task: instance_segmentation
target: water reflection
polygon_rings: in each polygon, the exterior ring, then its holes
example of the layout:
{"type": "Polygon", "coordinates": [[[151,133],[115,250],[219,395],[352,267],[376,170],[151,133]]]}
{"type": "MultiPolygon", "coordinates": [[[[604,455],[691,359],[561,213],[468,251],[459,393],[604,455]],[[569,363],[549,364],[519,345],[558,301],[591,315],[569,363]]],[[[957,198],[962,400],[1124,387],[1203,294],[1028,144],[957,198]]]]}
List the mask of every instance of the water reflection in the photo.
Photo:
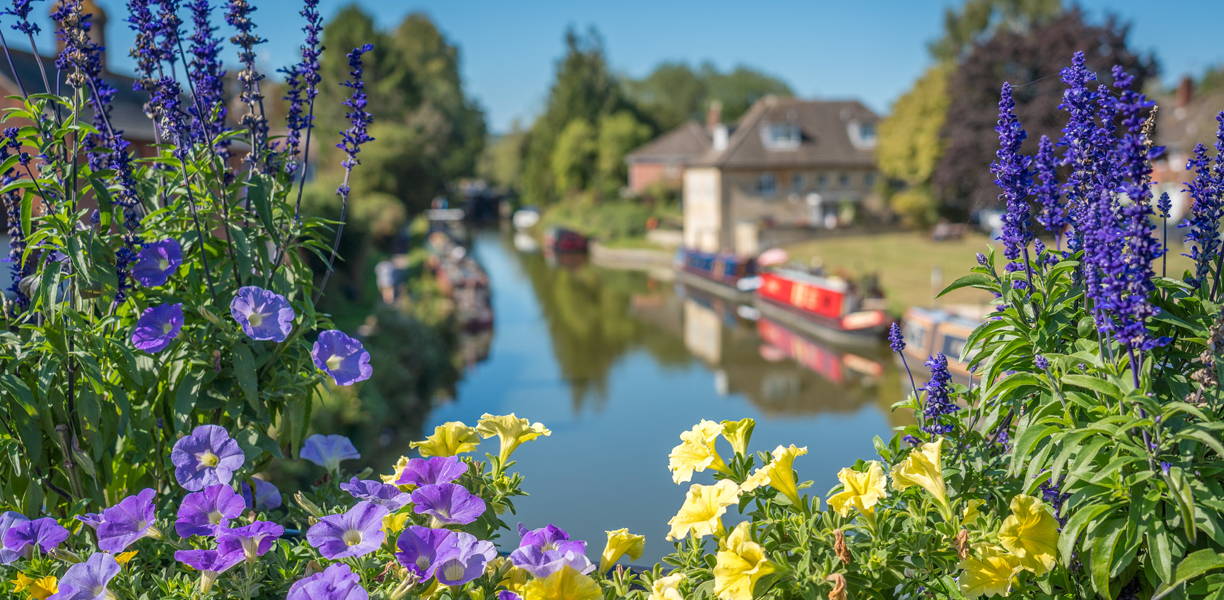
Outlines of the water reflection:
{"type": "MultiPolygon", "coordinates": [[[[458,387],[455,401],[433,411],[426,424],[427,430],[447,420],[474,422],[484,413],[512,413],[548,424],[554,435],[522,446],[515,456],[531,496],[518,501],[518,514],[503,517],[512,525],[519,520],[534,528],[552,521],[599,548],[607,530],[623,527],[648,536],[646,562],[655,560],[671,548],[663,538],[688,486],[675,486],[666,467],[668,454],[680,434],[702,418],[717,420],[753,417],[758,421],[751,448],[767,451],[782,443],[808,446],[809,454],[796,463],[801,478],[815,480],[811,493],[823,495],[835,482],[836,470],[872,453],[872,436],[887,437],[899,420],[887,407],[900,397],[900,380],[886,355],[852,354],[807,340],[770,321],[743,321],[729,303],[645,273],[602,269],[568,257],[549,258],[539,253],[516,251],[512,236],[490,231],[475,233],[472,250],[490,277],[496,326],[487,359],[472,369],[458,387]]],[[[711,483],[709,472],[695,475],[694,483],[711,483]]],[[[385,456],[387,466],[397,457],[385,456]]]]}

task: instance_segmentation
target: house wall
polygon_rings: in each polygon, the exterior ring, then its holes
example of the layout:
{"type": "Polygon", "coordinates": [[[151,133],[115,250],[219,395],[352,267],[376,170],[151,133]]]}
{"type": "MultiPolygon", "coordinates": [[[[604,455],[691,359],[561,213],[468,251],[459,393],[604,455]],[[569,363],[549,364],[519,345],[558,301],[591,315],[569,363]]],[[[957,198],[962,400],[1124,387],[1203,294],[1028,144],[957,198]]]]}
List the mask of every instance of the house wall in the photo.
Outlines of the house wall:
{"type": "Polygon", "coordinates": [[[671,164],[660,162],[636,162],[629,165],[628,183],[631,190],[637,193],[641,193],[654,183],[660,182],[669,187],[679,187],[683,180],[684,166],[679,164],[671,164]]]}
{"type": "Polygon", "coordinates": [[[730,232],[723,232],[724,197],[720,171],[715,168],[691,168],[684,171],[683,200],[683,233],[685,246],[708,252],[716,252],[730,243],[730,232]]]}
{"type": "MultiPolygon", "coordinates": [[[[876,173],[873,169],[801,170],[763,169],[730,171],[723,174],[724,185],[730,200],[729,222],[759,222],[783,226],[824,226],[825,217],[830,214],[842,217],[843,203],[853,203],[855,212],[863,212],[865,216],[882,215],[885,210],[883,202],[875,190],[876,173]],[[773,193],[764,193],[759,186],[763,175],[773,175],[775,186],[773,193]],[[813,193],[821,197],[818,205],[813,204],[813,193]],[[842,176],[846,176],[846,184],[842,184],[842,176]],[[796,187],[795,176],[800,178],[796,187]]],[[[844,218],[839,218],[839,226],[849,225],[844,218]]]]}

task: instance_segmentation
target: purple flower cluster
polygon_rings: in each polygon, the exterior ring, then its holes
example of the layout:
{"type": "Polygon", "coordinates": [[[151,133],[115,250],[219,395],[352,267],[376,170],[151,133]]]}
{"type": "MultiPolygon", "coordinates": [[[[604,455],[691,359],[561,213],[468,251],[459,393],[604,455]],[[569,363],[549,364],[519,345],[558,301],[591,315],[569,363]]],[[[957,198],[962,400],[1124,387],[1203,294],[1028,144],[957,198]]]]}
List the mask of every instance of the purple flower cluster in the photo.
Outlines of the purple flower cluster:
{"type": "Polygon", "coordinates": [[[1051,478],[1039,485],[1044,500],[1051,506],[1054,515],[1061,525],[1065,525],[1067,518],[1061,514],[1061,509],[1066,501],[1072,495],[1068,492],[1061,492],[1062,477],[1056,482],[1051,478]]]}
{"type": "MultiPolygon", "coordinates": [[[[212,6],[209,0],[190,0],[187,5],[192,15],[193,30],[190,36],[188,76],[194,91],[195,105],[188,110],[196,124],[192,131],[202,132],[209,139],[203,139],[203,143],[212,143],[214,138],[226,131],[226,114],[224,79],[226,72],[219,57],[222,39],[213,35],[216,30],[211,23],[212,6]]],[[[230,140],[219,140],[215,149],[222,158],[227,158],[230,140]]]]}
{"type": "Polygon", "coordinates": [[[167,239],[162,241],[145,244],[137,256],[134,265],[131,270],[131,277],[146,287],[157,287],[165,284],[169,277],[175,273],[182,264],[183,260],[181,247],[178,241],[174,239],[167,239]]]}
{"type": "Polygon", "coordinates": [[[120,572],[120,567],[113,555],[103,552],[98,552],[91,555],[86,561],[70,566],[64,576],[58,583],[58,591],[47,600],[96,600],[103,599],[108,596],[107,587],[112,579],[120,572]]]}
{"type": "Polygon", "coordinates": [[[934,436],[945,435],[953,431],[953,425],[945,422],[941,417],[958,411],[959,407],[951,400],[950,393],[951,378],[946,357],[941,351],[925,363],[931,372],[931,378],[927,385],[923,388],[927,395],[923,413],[924,417],[923,431],[934,436]]]}
{"type": "MultiPolygon", "coordinates": [[[[373,118],[365,109],[368,104],[368,99],[364,91],[362,55],[373,50],[371,43],[352,50],[348,55],[351,79],[343,84],[353,90],[351,96],[342,103],[350,109],[346,116],[352,125],[342,133],[342,142],[336,145],[348,155],[342,164],[348,170],[359,163],[357,157],[362,145],[373,140],[368,134],[368,127],[373,118]]],[[[337,193],[348,195],[347,181],[337,193]]]]}
{"type": "Polygon", "coordinates": [[[527,571],[538,579],[546,577],[569,566],[584,574],[590,573],[597,567],[586,558],[586,542],[578,540],[570,540],[567,532],[551,524],[535,530],[527,530],[520,522],[519,531],[521,537],[520,546],[510,554],[509,559],[515,565],[527,571]]]}
{"type": "Polygon", "coordinates": [[[484,571],[487,564],[497,556],[496,548],[491,542],[478,539],[471,534],[443,529],[433,529],[417,526],[409,526],[402,533],[397,541],[399,551],[395,555],[398,561],[423,581],[434,578],[443,585],[463,585],[480,576],[484,571]]]}
{"type": "Polygon", "coordinates": [[[473,522],[483,515],[487,507],[481,498],[472,494],[461,485],[453,483],[439,483],[420,487],[412,492],[411,499],[416,513],[431,516],[436,523],[444,525],[465,525],[473,522]]]}
{"type": "Polygon", "coordinates": [[[47,517],[34,520],[26,520],[12,524],[0,537],[0,544],[6,552],[19,556],[26,554],[32,549],[38,549],[43,555],[56,548],[69,537],[70,531],[60,525],[55,519],[47,517]]]}
{"type": "Polygon", "coordinates": [[[213,536],[219,531],[225,530],[231,520],[240,516],[246,507],[246,503],[228,484],[217,484],[196,492],[188,493],[179,506],[175,528],[180,537],[185,538],[197,535],[207,537],[213,536]]]}
{"type": "Polygon", "coordinates": [[[999,119],[995,130],[998,134],[1001,148],[997,153],[997,160],[991,164],[991,171],[995,176],[995,182],[1002,191],[999,197],[1006,201],[1007,210],[1003,218],[1001,239],[1005,247],[1005,257],[1012,261],[1008,266],[1009,271],[1023,269],[1025,265],[1016,263],[1033,238],[1031,230],[1029,208],[1027,198],[1032,183],[1031,158],[1021,153],[1021,146],[1027,135],[1014,113],[1015,104],[1010,83],[1003,83],[999,106],[999,119]]]}
{"type": "Polygon", "coordinates": [[[1193,157],[1188,162],[1187,169],[1195,172],[1195,178],[1187,184],[1186,190],[1193,200],[1191,215],[1180,227],[1189,229],[1184,239],[1192,245],[1189,257],[1195,261],[1195,281],[1202,286],[1222,252],[1219,228],[1224,214],[1224,111],[1216,116],[1219,124],[1216,144],[1217,154],[1213,162],[1207,156],[1205,147],[1201,144],[1196,146],[1193,157]]]}
{"type": "Polygon", "coordinates": [[[287,600],[368,600],[369,596],[367,591],[360,586],[360,575],[351,572],[349,565],[338,563],[329,566],[323,571],[297,581],[290,589],[287,595],[287,600]]]}
{"type": "Polygon", "coordinates": [[[1060,202],[1060,187],[1057,177],[1056,166],[1056,159],[1053,142],[1044,134],[1039,140],[1038,151],[1032,163],[1036,178],[1039,182],[1035,183],[1033,190],[1041,206],[1041,211],[1037,217],[1038,222],[1048,231],[1054,233],[1057,241],[1061,242],[1061,234],[1067,223],[1067,217],[1064,206],[1060,202]]]}
{"type": "Polygon", "coordinates": [[[262,479],[254,478],[250,480],[254,485],[254,495],[248,482],[242,482],[242,497],[247,508],[251,510],[274,510],[282,505],[282,498],[279,489],[273,484],[262,479]]]}
{"type": "Polygon", "coordinates": [[[396,511],[408,504],[411,498],[409,493],[401,491],[397,486],[371,480],[362,480],[354,476],[349,482],[340,484],[341,489],[350,493],[354,498],[381,506],[392,512],[396,511]]]}
{"type": "Polygon", "coordinates": [[[898,323],[894,322],[890,326],[888,337],[890,349],[896,353],[902,352],[905,348],[905,341],[902,332],[898,323]]]}
{"type": "Polygon", "coordinates": [[[30,35],[38,34],[41,31],[39,26],[29,20],[29,15],[33,7],[32,4],[33,0],[13,0],[11,8],[3,10],[3,13],[17,18],[17,23],[11,26],[14,30],[30,35]]]}
{"type": "MultiPolygon", "coordinates": [[[[323,26],[321,16],[318,10],[318,0],[305,0],[301,15],[306,18],[307,24],[303,29],[307,37],[301,48],[302,60],[297,64],[282,70],[286,74],[288,91],[285,98],[289,103],[287,118],[288,135],[285,144],[285,169],[287,173],[292,173],[299,167],[296,161],[305,131],[307,136],[313,127],[313,109],[321,77],[319,73],[322,48],[320,38],[323,26]]],[[[307,144],[306,151],[310,150],[307,144]]]]}
{"type": "Polygon", "coordinates": [[[253,152],[247,159],[256,164],[261,164],[267,152],[268,123],[262,109],[263,98],[259,83],[264,77],[255,70],[256,55],[253,47],[266,41],[254,33],[255,25],[249,16],[257,9],[246,0],[228,0],[226,22],[238,32],[229,40],[239,48],[239,58],[245,68],[237,74],[242,90],[239,97],[248,110],[241,118],[241,124],[248,129],[253,152]]]}

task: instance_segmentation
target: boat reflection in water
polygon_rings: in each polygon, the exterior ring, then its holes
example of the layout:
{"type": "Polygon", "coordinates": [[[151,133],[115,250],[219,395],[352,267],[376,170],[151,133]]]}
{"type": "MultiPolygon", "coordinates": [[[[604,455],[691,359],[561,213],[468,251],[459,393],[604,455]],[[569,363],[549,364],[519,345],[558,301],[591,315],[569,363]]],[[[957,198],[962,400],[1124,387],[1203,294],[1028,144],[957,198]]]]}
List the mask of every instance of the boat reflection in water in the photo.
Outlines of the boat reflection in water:
{"type": "MultiPolygon", "coordinates": [[[[808,454],[795,462],[801,480],[814,482],[804,493],[822,496],[835,484],[838,469],[874,455],[872,437],[887,437],[906,417],[889,409],[902,393],[898,370],[889,360],[887,349],[847,351],[803,337],[769,322],[740,318],[735,304],[673,282],[670,270],[653,273],[596,267],[580,256],[516,250],[512,235],[480,230],[473,235],[472,254],[488,273],[496,323],[487,359],[464,376],[452,402],[436,407],[427,419],[426,431],[449,420],[474,424],[485,413],[517,415],[544,423],[553,434],[519,447],[514,456],[530,496],[515,499],[516,514],[501,517],[514,528],[520,520],[530,529],[553,523],[599,547],[607,531],[622,528],[648,536],[643,564],[653,562],[669,551],[667,522],[683,503],[690,484],[675,485],[667,468],[669,452],[679,443],[679,435],[704,418],[717,421],[750,417],[757,421],[750,449],[769,452],[779,445],[808,447],[808,454]]],[[[712,484],[711,472],[695,473],[691,483],[712,484]]],[[[385,471],[399,455],[380,457],[385,471]]],[[[725,523],[739,520],[732,507],[725,523]]],[[[726,456],[731,449],[720,441],[718,450],[726,456]]]]}

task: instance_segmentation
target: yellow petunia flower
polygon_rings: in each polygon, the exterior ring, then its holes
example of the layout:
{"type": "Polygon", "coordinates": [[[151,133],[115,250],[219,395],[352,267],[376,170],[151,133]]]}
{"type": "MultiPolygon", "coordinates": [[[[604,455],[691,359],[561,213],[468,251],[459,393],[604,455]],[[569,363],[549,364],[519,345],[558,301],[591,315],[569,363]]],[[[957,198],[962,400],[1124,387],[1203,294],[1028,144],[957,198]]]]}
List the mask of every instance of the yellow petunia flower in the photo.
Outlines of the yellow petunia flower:
{"type": "Polygon", "coordinates": [[[439,456],[452,456],[473,451],[479,443],[480,439],[475,429],[457,421],[453,421],[437,426],[433,435],[427,437],[425,441],[409,443],[411,448],[418,448],[423,457],[439,456]]]}
{"type": "Polygon", "coordinates": [[[671,530],[666,539],[672,541],[683,539],[691,532],[694,537],[699,539],[707,535],[711,535],[722,529],[721,517],[726,511],[726,507],[737,504],[739,496],[739,488],[730,480],[722,480],[714,485],[706,486],[698,484],[692,485],[684,503],[677,515],[670,520],[671,530]]]}
{"type": "MultiPolygon", "coordinates": [[[[398,481],[409,462],[409,458],[405,456],[402,456],[393,467],[393,473],[389,475],[380,475],[382,482],[386,484],[393,485],[398,481]]],[[[396,486],[406,491],[410,486],[396,486]]]]}
{"type": "Polygon", "coordinates": [[[399,532],[403,530],[410,516],[410,513],[392,513],[383,517],[382,522],[382,528],[386,533],[388,538],[392,538],[399,532]]]}
{"type": "Polygon", "coordinates": [[[680,434],[682,443],[674,448],[669,456],[669,468],[673,473],[673,481],[678,484],[690,481],[694,471],[700,472],[708,468],[727,474],[731,473],[726,464],[716,451],[715,440],[722,434],[723,426],[713,421],[703,420],[691,430],[680,434]]]}
{"type": "Polygon", "coordinates": [[[641,558],[644,551],[645,536],[630,534],[626,528],[613,531],[606,531],[608,540],[601,557],[599,568],[600,573],[605,572],[623,556],[628,555],[630,561],[635,561],[641,558]]]}
{"type": "Polygon", "coordinates": [[[980,514],[979,507],[983,505],[985,501],[978,499],[970,499],[967,503],[961,522],[961,526],[963,527],[973,520],[980,514]]]}
{"type": "Polygon", "coordinates": [[[48,576],[31,582],[28,587],[31,599],[46,600],[53,595],[58,593],[57,577],[52,576],[48,576]]]}
{"type": "Polygon", "coordinates": [[[797,507],[801,502],[798,492],[798,486],[794,475],[793,462],[796,457],[808,454],[806,447],[799,448],[793,445],[786,447],[780,445],[772,452],[772,461],[762,469],[768,472],[768,484],[786,496],[797,507]]]}
{"type": "Polygon", "coordinates": [[[656,579],[652,582],[651,593],[648,600],[683,600],[683,597],[678,588],[680,582],[685,579],[684,573],[676,571],[671,575],[656,579]]]}
{"type": "Polygon", "coordinates": [[[866,472],[861,472],[848,468],[841,469],[838,474],[838,479],[843,485],[844,490],[831,496],[828,501],[829,507],[837,511],[842,517],[847,517],[853,508],[865,514],[871,512],[880,499],[887,496],[887,487],[885,475],[879,462],[870,461],[866,472]]]}
{"type": "Polygon", "coordinates": [[[766,558],[761,546],[751,540],[751,523],[742,521],[728,537],[724,548],[717,553],[717,561],[713,570],[715,586],[714,591],[720,600],[751,600],[753,596],[753,588],[760,578],[777,570],[776,564],[766,558]]]}
{"type": "Polygon", "coordinates": [[[750,418],[745,418],[738,421],[722,421],[722,435],[731,445],[733,449],[738,455],[747,456],[748,452],[748,445],[756,422],[750,418]]]}
{"type": "Polygon", "coordinates": [[[498,585],[508,590],[520,595],[531,576],[526,570],[516,566],[506,558],[498,557],[488,563],[487,572],[492,573],[501,572],[504,567],[506,569],[498,585]]]}
{"type": "Polygon", "coordinates": [[[962,594],[970,599],[982,596],[1009,595],[1014,577],[1022,569],[1019,559],[1013,555],[1002,553],[993,547],[979,548],[980,558],[971,555],[959,564],[964,571],[958,580],[958,586],[962,594]]]}
{"type": "Polygon", "coordinates": [[[13,592],[18,594],[25,590],[34,580],[26,576],[24,573],[18,572],[16,578],[10,581],[14,587],[13,592]]]}
{"type": "Polygon", "coordinates": [[[1058,522],[1039,498],[1025,495],[1017,495],[1011,501],[1010,505],[1012,512],[1003,522],[998,533],[999,544],[1021,561],[1022,566],[1040,576],[1053,568],[1057,558],[1057,544],[1059,539],[1058,522]]]}
{"type": "Polygon", "coordinates": [[[518,418],[513,414],[502,416],[496,416],[489,414],[483,414],[475,430],[481,437],[486,439],[497,436],[501,442],[499,457],[502,465],[506,464],[514,450],[522,443],[533,440],[541,436],[550,436],[551,432],[540,423],[531,424],[527,419],[518,418]]]}
{"type": "Polygon", "coordinates": [[[115,560],[121,567],[126,565],[129,562],[137,555],[138,551],[133,550],[133,551],[124,552],[117,555],[115,555],[115,560]]]}
{"type": "Polygon", "coordinates": [[[934,497],[946,521],[950,522],[954,521],[942,473],[941,447],[942,438],[921,446],[918,450],[911,452],[907,458],[893,467],[891,474],[893,487],[899,492],[915,485],[921,487],[934,497]]]}
{"type": "Polygon", "coordinates": [[[770,481],[769,475],[770,469],[768,465],[764,467],[760,468],[747,478],[740,486],[741,493],[747,493],[763,486],[769,485],[770,481]]]}
{"type": "Polygon", "coordinates": [[[581,573],[569,565],[543,579],[536,579],[530,582],[525,586],[523,595],[525,600],[601,600],[604,596],[601,588],[597,582],[581,573]]]}

